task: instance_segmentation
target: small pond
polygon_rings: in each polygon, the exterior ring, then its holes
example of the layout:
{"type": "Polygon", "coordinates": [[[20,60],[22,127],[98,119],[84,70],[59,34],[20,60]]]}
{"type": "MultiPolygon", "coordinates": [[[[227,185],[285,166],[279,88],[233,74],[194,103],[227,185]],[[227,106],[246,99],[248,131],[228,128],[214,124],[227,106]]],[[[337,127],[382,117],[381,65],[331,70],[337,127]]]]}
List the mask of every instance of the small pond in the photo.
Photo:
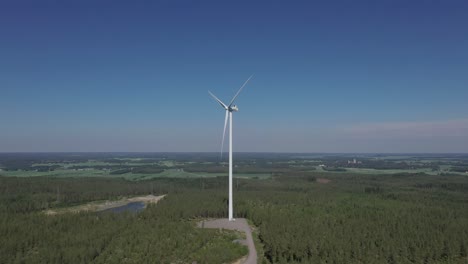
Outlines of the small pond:
{"type": "Polygon", "coordinates": [[[124,212],[137,213],[143,210],[144,210],[145,206],[144,202],[132,202],[125,205],[108,209],[101,211],[102,212],[107,212],[122,213],[124,212]]]}

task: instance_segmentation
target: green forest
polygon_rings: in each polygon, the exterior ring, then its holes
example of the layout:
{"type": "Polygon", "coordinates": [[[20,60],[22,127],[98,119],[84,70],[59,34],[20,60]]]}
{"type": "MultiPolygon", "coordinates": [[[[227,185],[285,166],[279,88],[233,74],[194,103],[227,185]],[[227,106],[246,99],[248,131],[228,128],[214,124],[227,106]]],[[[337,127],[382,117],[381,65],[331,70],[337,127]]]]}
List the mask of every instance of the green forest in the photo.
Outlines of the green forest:
{"type": "MultiPolygon", "coordinates": [[[[250,219],[260,242],[258,250],[260,263],[468,263],[468,177],[463,175],[435,175],[402,173],[390,175],[360,175],[324,172],[275,173],[270,179],[235,179],[234,202],[235,216],[250,219]]],[[[240,235],[230,231],[199,229],[195,225],[200,219],[227,217],[227,177],[201,178],[159,178],[143,181],[129,181],[117,178],[0,177],[0,254],[2,263],[194,263],[229,263],[248,253],[246,247],[233,242],[240,235]],[[43,214],[44,209],[71,206],[91,201],[112,199],[145,194],[168,194],[163,200],[139,213],[73,213],[51,216],[43,214]]]]}

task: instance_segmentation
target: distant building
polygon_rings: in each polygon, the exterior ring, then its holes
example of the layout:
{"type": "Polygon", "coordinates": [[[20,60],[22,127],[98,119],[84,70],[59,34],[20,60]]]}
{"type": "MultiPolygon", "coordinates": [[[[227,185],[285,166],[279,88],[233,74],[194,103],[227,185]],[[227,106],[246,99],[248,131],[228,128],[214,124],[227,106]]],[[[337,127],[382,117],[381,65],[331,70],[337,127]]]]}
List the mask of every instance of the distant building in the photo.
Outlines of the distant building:
{"type": "Polygon", "coordinates": [[[363,162],[359,161],[358,161],[354,158],[353,160],[349,160],[347,161],[349,165],[350,164],[360,164],[363,162]]]}

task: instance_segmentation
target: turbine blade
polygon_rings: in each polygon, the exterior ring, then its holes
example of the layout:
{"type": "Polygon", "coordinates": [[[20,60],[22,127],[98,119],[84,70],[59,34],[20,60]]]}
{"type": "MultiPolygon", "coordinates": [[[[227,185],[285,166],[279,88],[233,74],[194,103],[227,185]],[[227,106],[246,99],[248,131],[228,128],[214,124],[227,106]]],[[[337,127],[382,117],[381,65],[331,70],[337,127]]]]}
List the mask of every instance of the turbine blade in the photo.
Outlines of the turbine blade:
{"type": "Polygon", "coordinates": [[[224,125],[223,135],[222,139],[221,150],[220,155],[220,159],[222,158],[223,150],[224,143],[225,139],[225,135],[227,124],[228,119],[228,115],[229,111],[226,110],[225,120],[224,125]]]}
{"type": "Polygon", "coordinates": [[[209,91],[207,92],[220,104],[223,108],[227,110],[228,108],[224,103],[213,94],[209,91]]]}
{"type": "Polygon", "coordinates": [[[244,87],[249,81],[253,76],[254,75],[251,75],[240,88],[233,98],[232,99],[229,105],[229,107],[232,106],[232,105],[234,101],[240,93],[241,91],[244,87]]]}

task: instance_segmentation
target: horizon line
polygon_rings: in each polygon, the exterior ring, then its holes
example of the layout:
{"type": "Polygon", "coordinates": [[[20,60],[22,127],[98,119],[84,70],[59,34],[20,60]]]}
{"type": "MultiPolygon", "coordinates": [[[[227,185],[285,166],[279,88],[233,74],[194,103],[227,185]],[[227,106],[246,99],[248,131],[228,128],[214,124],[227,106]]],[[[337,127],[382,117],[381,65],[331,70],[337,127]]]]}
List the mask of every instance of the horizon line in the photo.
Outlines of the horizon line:
{"type": "MultiPolygon", "coordinates": [[[[403,154],[407,155],[411,154],[415,155],[440,154],[464,154],[468,155],[468,152],[283,152],[261,151],[236,151],[232,153],[239,153],[278,154],[328,154],[383,154],[394,155],[403,154]]],[[[219,154],[219,152],[213,151],[0,151],[0,154],[12,154],[29,153],[33,154],[46,153],[64,153],[62,154],[71,153],[128,153],[141,154],[145,153],[149,154],[154,153],[188,153],[219,154]]]]}

